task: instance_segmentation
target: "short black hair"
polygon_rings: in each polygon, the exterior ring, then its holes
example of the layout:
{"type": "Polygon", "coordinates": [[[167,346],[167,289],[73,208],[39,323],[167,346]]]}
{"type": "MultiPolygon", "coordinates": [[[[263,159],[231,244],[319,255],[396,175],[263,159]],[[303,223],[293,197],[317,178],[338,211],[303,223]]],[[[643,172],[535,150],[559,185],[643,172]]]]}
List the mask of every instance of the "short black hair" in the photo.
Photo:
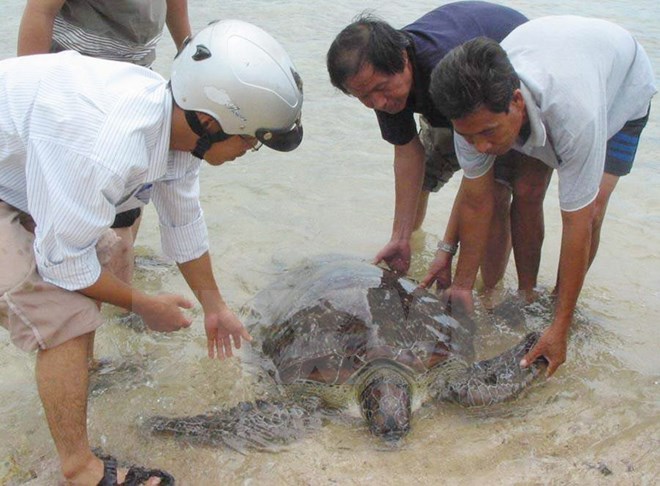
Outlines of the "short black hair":
{"type": "Polygon", "coordinates": [[[455,47],[436,65],[432,72],[429,90],[433,102],[438,110],[450,120],[461,119],[484,106],[494,113],[507,112],[516,89],[520,88],[520,80],[503,48],[497,42],[485,37],[478,37],[455,47]]]}
{"type": "Polygon", "coordinates": [[[405,64],[404,52],[410,44],[410,40],[404,32],[394,29],[391,25],[372,14],[364,11],[350,24],[339,33],[329,48],[326,60],[331,83],[343,92],[347,93],[345,85],[346,80],[358,73],[365,63],[371,64],[376,71],[385,74],[395,74],[403,71],[405,64]]]}

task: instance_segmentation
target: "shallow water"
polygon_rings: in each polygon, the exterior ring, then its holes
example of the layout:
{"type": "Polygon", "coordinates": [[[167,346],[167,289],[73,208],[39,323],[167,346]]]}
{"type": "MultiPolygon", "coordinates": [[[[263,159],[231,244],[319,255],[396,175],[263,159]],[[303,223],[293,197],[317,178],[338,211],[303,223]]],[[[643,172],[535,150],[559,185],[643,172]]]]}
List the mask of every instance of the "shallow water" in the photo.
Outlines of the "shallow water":
{"type": "MultiPolygon", "coordinates": [[[[100,331],[98,354],[122,360],[146,359],[146,382],[139,386],[124,382],[90,398],[89,428],[92,443],[125,460],[166,468],[184,485],[247,484],[576,484],[657,484],[659,480],[660,331],[656,323],[660,312],[660,197],[653,185],[660,183],[660,117],[655,109],[643,136],[633,173],[621,180],[611,202],[598,257],[587,277],[569,347],[568,361],[551,380],[541,382],[512,403],[469,410],[451,405],[422,408],[402,449],[391,451],[369,436],[359,422],[333,423],[278,454],[193,447],[144,435],[138,425],[143,417],[198,413],[251,398],[264,387],[235,359],[215,363],[206,358],[201,312],[196,309],[193,329],[173,335],[140,334],[116,324],[114,312],[107,311],[109,325],[100,331]]],[[[373,113],[330,87],[324,65],[325,53],[336,33],[364,8],[371,8],[396,26],[402,26],[439,4],[431,1],[336,1],[331,4],[296,0],[223,1],[213,5],[201,0],[191,0],[190,11],[195,31],[212,18],[240,18],[259,24],[275,35],[290,52],[305,82],[305,142],[291,155],[261,151],[219,168],[203,168],[203,202],[212,240],[214,266],[226,300],[237,310],[285,267],[303,257],[340,251],[370,259],[389,238],[393,203],[391,148],[380,139],[373,113]]],[[[58,477],[56,457],[33,381],[34,358],[15,349],[0,332],[0,484],[56,484],[58,477]]],[[[660,19],[656,0],[587,2],[505,1],[531,17],[559,13],[573,13],[611,18],[635,33],[651,57],[656,73],[660,73],[660,19]]],[[[431,199],[424,233],[417,235],[412,277],[422,277],[446,221],[458,182],[457,178],[431,199]]],[[[546,238],[540,276],[541,284],[550,288],[554,282],[561,229],[555,179],[546,198],[546,238]]],[[[516,341],[526,331],[501,324],[481,327],[476,343],[481,356],[493,355],[516,341]]],[[[136,276],[136,284],[150,291],[178,291],[190,295],[174,268],[150,266],[136,276]]],[[[23,1],[3,0],[0,57],[13,55],[23,1]]],[[[159,255],[159,240],[153,208],[147,209],[138,242],[141,254],[159,255]]],[[[162,42],[155,70],[166,74],[174,51],[168,36],[162,42]]],[[[528,327],[543,328],[543,316],[529,320],[528,327]]],[[[506,286],[515,286],[514,270],[510,265],[506,286]]]]}

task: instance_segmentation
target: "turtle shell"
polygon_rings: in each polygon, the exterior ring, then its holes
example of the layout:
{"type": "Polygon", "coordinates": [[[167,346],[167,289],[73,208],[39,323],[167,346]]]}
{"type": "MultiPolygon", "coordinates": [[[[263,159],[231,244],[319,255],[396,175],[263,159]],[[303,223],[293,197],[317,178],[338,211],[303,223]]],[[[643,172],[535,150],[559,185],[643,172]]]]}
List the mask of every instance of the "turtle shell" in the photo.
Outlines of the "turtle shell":
{"type": "Polygon", "coordinates": [[[388,361],[408,370],[413,376],[422,373],[454,354],[471,361],[473,353],[470,323],[460,323],[446,314],[444,305],[436,295],[418,287],[413,281],[399,277],[392,272],[362,261],[335,258],[328,260],[319,259],[288,272],[277,282],[259,293],[253,301],[253,318],[258,322],[252,331],[262,343],[262,351],[273,363],[281,383],[291,384],[302,380],[331,385],[350,383],[360,371],[372,363],[388,361]]]}

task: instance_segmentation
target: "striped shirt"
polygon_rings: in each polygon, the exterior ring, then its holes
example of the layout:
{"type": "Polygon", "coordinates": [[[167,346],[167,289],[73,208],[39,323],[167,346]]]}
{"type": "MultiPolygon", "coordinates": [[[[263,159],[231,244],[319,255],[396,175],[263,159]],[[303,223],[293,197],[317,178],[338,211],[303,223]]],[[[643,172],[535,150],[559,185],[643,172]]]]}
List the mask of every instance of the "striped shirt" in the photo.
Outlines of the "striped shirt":
{"type": "Polygon", "coordinates": [[[199,161],[187,153],[169,150],[172,106],[172,98],[166,82],[160,75],[139,66],[91,58],[68,51],[60,54],[30,56],[0,61],[0,199],[30,214],[37,224],[34,248],[38,270],[44,280],[69,290],[76,290],[90,286],[98,279],[101,269],[95,250],[96,242],[113,221],[119,207],[147,184],[152,184],[152,199],[159,216],[163,251],[178,263],[195,259],[208,250],[208,236],[199,200],[199,161]]]}
{"type": "Polygon", "coordinates": [[[161,37],[165,22],[167,9],[166,0],[67,0],[54,20],[52,51],[73,50],[89,56],[132,63],[147,67],[151,65],[155,58],[156,46],[161,37]]]}

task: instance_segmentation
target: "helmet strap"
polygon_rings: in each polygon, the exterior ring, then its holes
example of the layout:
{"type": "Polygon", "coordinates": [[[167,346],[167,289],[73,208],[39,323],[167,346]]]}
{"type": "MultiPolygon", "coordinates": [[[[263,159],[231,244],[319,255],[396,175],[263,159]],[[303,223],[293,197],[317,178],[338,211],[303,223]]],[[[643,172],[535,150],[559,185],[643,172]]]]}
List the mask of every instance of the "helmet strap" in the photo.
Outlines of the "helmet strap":
{"type": "Polygon", "coordinates": [[[185,110],[185,116],[186,120],[189,126],[194,133],[201,137],[207,134],[205,129],[199,119],[196,111],[185,110]]]}
{"type": "Polygon", "coordinates": [[[221,142],[231,137],[232,135],[227,134],[221,130],[213,134],[208,133],[200,121],[196,112],[188,110],[184,112],[188,124],[192,131],[199,136],[195,147],[191,152],[193,156],[202,159],[204,155],[214,143],[221,142]]]}

